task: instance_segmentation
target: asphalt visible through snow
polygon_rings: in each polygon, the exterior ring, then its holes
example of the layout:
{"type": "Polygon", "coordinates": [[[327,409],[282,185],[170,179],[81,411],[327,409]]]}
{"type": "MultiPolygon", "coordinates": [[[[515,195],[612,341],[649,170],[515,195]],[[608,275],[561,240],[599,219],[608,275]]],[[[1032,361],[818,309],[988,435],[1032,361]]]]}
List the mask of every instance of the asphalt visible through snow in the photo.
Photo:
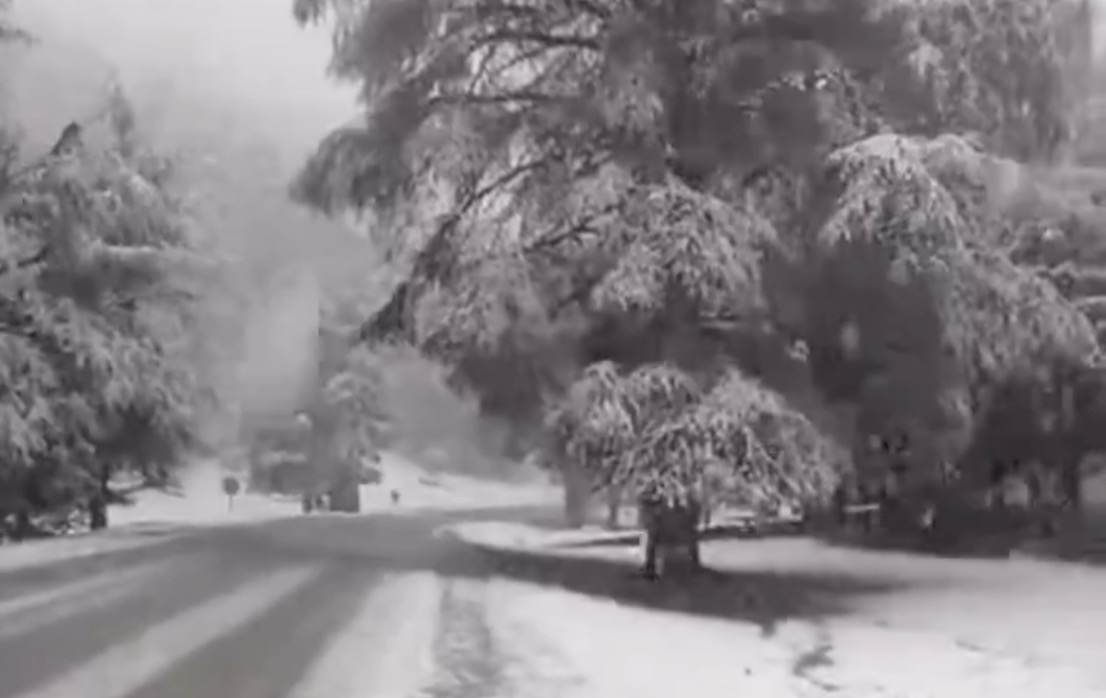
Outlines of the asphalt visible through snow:
{"type": "Polygon", "coordinates": [[[94,538],[80,556],[34,564],[0,566],[0,698],[363,698],[370,697],[493,698],[500,693],[494,647],[490,647],[478,596],[455,594],[441,579],[482,581],[493,571],[479,552],[434,532],[443,525],[470,518],[530,518],[536,510],[521,510],[412,516],[309,516],[222,528],[130,528],[111,533],[103,539],[119,546],[96,553],[94,538]]]}

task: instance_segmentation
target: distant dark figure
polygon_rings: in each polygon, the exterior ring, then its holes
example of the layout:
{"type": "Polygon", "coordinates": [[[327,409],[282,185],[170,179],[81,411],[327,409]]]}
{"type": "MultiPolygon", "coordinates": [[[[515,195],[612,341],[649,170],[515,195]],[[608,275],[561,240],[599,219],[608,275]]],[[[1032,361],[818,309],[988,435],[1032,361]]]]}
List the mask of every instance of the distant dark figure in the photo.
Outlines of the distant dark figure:
{"type": "Polygon", "coordinates": [[[396,489],[392,489],[390,492],[391,501],[393,505],[398,505],[400,502],[400,492],[396,489]]]}
{"type": "Polygon", "coordinates": [[[302,513],[309,514],[313,511],[314,507],[314,498],[307,494],[304,494],[301,499],[301,505],[302,513]]]}

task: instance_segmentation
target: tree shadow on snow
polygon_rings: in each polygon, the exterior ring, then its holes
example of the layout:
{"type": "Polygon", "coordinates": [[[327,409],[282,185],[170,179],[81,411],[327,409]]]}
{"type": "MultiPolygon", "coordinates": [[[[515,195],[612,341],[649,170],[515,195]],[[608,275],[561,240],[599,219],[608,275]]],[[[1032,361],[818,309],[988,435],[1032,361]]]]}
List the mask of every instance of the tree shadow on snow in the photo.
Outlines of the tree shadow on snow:
{"type": "Polygon", "coordinates": [[[772,634],[779,623],[792,619],[818,619],[847,614],[867,597],[904,591],[921,583],[897,579],[864,578],[859,575],[827,571],[707,570],[686,576],[648,580],[642,576],[636,554],[627,554],[624,559],[608,559],[597,556],[481,549],[465,544],[450,534],[434,535],[435,527],[467,520],[534,520],[534,510],[458,513],[414,517],[308,517],[277,522],[233,534],[240,546],[259,554],[262,547],[281,554],[338,560],[372,567],[381,571],[431,571],[445,578],[464,578],[486,581],[501,579],[533,584],[608,599],[628,606],[749,622],[758,625],[765,634],[772,634]]]}
{"type": "Polygon", "coordinates": [[[526,552],[477,550],[474,557],[457,556],[436,565],[436,571],[446,576],[476,577],[485,580],[500,578],[539,585],[609,599],[628,606],[755,623],[767,637],[772,635],[781,622],[798,619],[812,620],[848,614],[862,597],[901,591],[912,586],[903,580],[868,579],[831,573],[709,570],[652,580],[646,579],[634,562],[581,556],[553,555],[526,552]]]}

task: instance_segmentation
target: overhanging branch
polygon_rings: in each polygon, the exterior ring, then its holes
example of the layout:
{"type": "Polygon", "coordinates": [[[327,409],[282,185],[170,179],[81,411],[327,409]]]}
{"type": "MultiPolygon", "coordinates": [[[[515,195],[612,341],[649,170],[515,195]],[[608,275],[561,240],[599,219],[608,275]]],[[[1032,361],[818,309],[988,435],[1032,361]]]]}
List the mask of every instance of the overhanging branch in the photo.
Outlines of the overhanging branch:
{"type": "Polygon", "coordinates": [[[411,343],[409,322],[413,304],[429,284],[441,280],[446,274],[446,260],[441,259],[447,253],[451,237],[464,217],[487,198],[526,175],[543,167],[549,162],[545,156],[517,164],[484,186],[477,188],[465,196],[460,205],[444,218],[417,256],[411,272],[407,279],[398,286],[384,306],[359,328],[353,343],[398,341],[411,343]]]}

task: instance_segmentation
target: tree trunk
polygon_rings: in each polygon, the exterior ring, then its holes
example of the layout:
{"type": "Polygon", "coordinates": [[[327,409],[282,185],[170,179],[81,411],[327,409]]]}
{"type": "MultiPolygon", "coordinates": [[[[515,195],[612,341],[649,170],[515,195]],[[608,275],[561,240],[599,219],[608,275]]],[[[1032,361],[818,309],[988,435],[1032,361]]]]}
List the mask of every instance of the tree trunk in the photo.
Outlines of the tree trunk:
{"type": "Polygon", "coordinates": [[[563,471],[565,516],[567,525],[573,528],[579,528],[585,525],[587,517],[587,507],[590,490],[589,483],[581,469],[573,465],[567,465],[563,471]]]}
{"type": "Polygon", "coordinates": [[[688,506],[684,517],[682,534],[687,551],[688,561],[693,572],[702,568],[701,560],[699,524],[703,514],[703,509],[701,503],[693,500],[688,506]]]}
{"type": "Polygon", "coordinates": [[[1083,485],[1080,459],[1071,454],[1065,454],[1065,458],[1061,468],[1061,483],[1065,500],[1072,513],[1077,517],[1081,515],[1083,507],[1083,485]]]}
{"type": "Polygon", "coordinates": [[[840,484],[834,489],[832,500],[833,514],[835,522],[839,529],[844,530],[848,523],[848,517],[846,508],[848,504],[848,492],[844,484],[840,484]]]}
{"type": "Polygon", "coordinates": [[[672,506],[659,502],[649,502],[642,505],[645,533],[645,543],[643,572],[646,577],[653,578],[668,573],[671,553],[678,551],[679,555],[671,563],[692,572],[698,571],[701,567],[700,537],[698,524],[701,514],[700,505],[696,501],[683,506],[672,506]]]}
{"type": "Polygon", "coordinates": [[[32,535],[33,529],[31,523],[29,512],[24,505],[15,513],[15,522],[12,534],[13,540],[17,542],[24,541],[32,535]]]}
{"type": "Polygon", "coordinates": [[[701,554],[701,540],[697,530],[692,535],[688,547],[688,559],[692,570],[695,571],[702,569],[701,554]]]}
{"type": "Polygon", "coordinates": [[[1059,442],[1061,487],[1074,524],[1081,527],[1083,508],[1082,450],[1078,444],[1075,420],[1074,389],[1069,382],[1063,386],[1060,392],[1060,417],[1061,425],[1059,442]]]}
{"type": "Polygon", "coordinates": [[[655,530],[647,529],[645,533],[645,544],[643,566],[643,573],[646,578],[655,579],[658,575],[658,532],[655,530]]]}
{"type": "Polygon", "coordinates": [[[1052,519],[1052,514],[1047,505],[1045,493],[1046,488],[1042,472],[1038,464],[1033,464],[1026,472],[1025,480],[1029,500],[1028,505],[1037,524],[1037,531],[1042,537],[1049,538],[1054,537],[1055,529],[1052,519]]]}
{"type": "Polygon", "coordinates": [[[102,495],[98,494],[91,498],[88,506],[89,510],[89,525],[91,530],[101,530],[107,528],[108,524],[107,504],[105,499],[102,495]]]}
{"type": "Polygon", "coordinates": [[[621,493],[618,487],[611,486],[607,492],[607,515],[606,528],[609,530],[616,530],[619,526],[619,515],[621,507],[621,493]]]}
{"type": "Polygon", "coordinates": [[[349,513],[360,513],[360,501],[359,490],[356,482],[342,482],[331,488],[328,493],[329,503],[329,510],[349,513]]]}
{"type": "Polygon", "coordinates": [[[89,525],[91,530],[101,530],[108,527],[108,516],[109,486],[111,471],[107,466],[101,466],[97,486],[97,491],[91,498],[88,505],[89,513],[89,525]]]}

